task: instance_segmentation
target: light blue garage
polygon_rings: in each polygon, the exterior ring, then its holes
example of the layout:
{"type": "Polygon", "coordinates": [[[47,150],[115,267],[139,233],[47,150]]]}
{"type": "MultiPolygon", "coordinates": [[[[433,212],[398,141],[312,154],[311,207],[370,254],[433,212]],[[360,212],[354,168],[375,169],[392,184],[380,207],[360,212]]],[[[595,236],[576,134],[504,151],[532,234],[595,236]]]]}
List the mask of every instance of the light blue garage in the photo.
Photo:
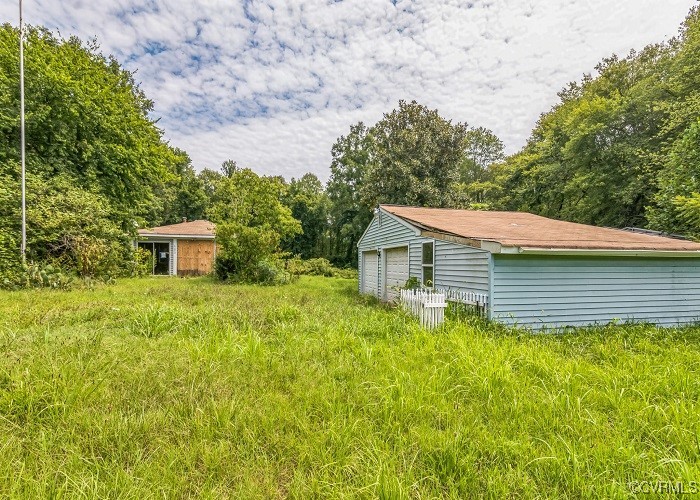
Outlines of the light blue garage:
{"type": "Polygon", "coordinates": [[[487,317],[501,322],[536,329],[632,321],[674,326],[700,322],[700,244],[638,230],[619,230],[558,221],[522,212],[492,212],[381,205],[358,243],[360,292],[374,295],[382,300],[393,301],[411,276],[425,286],[440,290],[455,290],[481,294],[487,298],[487,317]]]}

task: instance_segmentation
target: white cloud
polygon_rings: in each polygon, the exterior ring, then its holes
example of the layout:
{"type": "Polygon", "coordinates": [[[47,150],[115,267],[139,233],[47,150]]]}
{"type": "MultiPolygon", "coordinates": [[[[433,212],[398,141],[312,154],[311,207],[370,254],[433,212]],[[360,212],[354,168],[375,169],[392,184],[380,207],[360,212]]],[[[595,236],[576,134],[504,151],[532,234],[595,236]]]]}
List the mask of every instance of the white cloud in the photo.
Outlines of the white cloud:
{"type": "MultiPolygon", "coordinates": [[[[395,107],[399,99],[413,99],[439,110],[444,117],[492,128],[512,153],[522,146],[539,114],[556,102],[556,92],[614,52],[620,54],[674,36],[692,0],[553,1],[549,0],[400,0],[396,1],[362,0],[331,1],[249,0],[237,2],[218,0],[119,0],[107,2],[37,0],[24,3],[27,22],[59,30],[63,36],[97,37],[105,52],[114,54],[129,70],[138,70],[136,77],[155,104],[154,115],[173,144],[189,152],[198,168],[215,168],[228,157],[264,173],[297,177],[310,170],[327,179],[332,142],[360,119],[370,124],[395,107]]],[[[0,4],[0,18],[17,23],[17,5],[7,1],[0,4]]]]}

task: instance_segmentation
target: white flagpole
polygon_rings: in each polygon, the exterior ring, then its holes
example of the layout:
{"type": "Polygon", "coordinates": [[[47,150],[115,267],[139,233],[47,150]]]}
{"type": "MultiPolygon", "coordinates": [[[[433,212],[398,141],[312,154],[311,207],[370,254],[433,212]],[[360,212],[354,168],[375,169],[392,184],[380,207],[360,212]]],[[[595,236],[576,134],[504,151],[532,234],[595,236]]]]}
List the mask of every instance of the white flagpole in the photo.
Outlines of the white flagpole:
{"type": "Polygon", "coordinates": [[[26,174],[25,167],[25,113],[24,90],[24,60],[23,56],[24,34],[24,30],[22,14],[22,0],[19,0],[19,19],[20,41],[20,110],[21,116],[20,120],[21,132],[21,182],[22,226],[21,254],[22,262],[26,263],[26,252],[27,248],[26,241],[26,185],[25,178],[26,174]]]}

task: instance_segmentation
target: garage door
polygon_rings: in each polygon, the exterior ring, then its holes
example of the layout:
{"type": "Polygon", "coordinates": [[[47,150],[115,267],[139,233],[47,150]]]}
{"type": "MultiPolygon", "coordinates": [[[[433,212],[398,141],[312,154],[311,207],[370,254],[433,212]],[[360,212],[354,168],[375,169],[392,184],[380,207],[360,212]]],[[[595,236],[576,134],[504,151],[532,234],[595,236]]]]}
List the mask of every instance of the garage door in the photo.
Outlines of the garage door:
{"type": "Polygon", "coordinates": [[[405,286],[406,282],[409,278],[409,270],[408,247],[403,247],[386,250],[386,277],[385,296],[388,301],[397,302],[399,295],[399,289],[405,286]]]}
{"type": "Polygon", "coordinates": [[[362,274],[363,293],[369,294],[378,295],[378,257],[376,251],[368,251],[363,253],[363,276],[362,274]]]}

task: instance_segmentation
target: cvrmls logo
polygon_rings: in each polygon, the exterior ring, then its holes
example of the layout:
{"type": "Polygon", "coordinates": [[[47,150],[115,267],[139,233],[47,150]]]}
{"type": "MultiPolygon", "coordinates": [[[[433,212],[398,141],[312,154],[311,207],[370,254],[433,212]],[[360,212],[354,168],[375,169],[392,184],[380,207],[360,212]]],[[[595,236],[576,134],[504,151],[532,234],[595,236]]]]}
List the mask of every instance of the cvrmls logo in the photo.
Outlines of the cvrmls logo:
{"type": "Polygon", "coordinates": [[[677,481],[636,481],[628,483],[629,491],[634,494],[686,494],[690,495],[700,493],[700,482],[694,481],[687,482],[677,481]]]}

